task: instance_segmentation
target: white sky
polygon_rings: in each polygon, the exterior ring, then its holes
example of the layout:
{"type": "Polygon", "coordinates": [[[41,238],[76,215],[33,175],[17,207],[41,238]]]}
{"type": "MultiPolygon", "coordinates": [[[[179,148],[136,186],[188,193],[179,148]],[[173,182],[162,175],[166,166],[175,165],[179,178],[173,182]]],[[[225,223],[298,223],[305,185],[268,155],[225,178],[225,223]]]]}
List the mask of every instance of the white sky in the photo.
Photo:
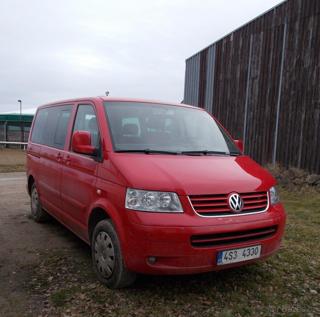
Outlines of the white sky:
{"type": "Polygon", "coordinates": [[[17,99],[22,99],[24,108],[31,108],[44,103],[67,98],[104,95],[105,90],[109,90],[111,96],[147,98],[179,102],[183,99],[185,59],[192,55],[243,24],[281,2],[281,0],[137,0],[27,0],[0,0],[0,112],[19,109],[17,99]]]}

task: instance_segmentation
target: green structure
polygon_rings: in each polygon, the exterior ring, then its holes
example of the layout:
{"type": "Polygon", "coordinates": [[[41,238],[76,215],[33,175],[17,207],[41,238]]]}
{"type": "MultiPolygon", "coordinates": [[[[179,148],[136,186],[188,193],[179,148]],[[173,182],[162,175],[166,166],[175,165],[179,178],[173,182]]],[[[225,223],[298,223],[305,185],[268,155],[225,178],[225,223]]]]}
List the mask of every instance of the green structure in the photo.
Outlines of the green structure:
{"type": "Polygon", "coordinates": [[[25,114],[19,115],[21,114],[12,113],[14,114],[0,114],[0,138],[1,146],[13,146],[9,142],[22,142],[23,143],[28,141],[30,129],[34,115],[25,114]],[[7,144],[2,142],[8,142],[7,144]]]}

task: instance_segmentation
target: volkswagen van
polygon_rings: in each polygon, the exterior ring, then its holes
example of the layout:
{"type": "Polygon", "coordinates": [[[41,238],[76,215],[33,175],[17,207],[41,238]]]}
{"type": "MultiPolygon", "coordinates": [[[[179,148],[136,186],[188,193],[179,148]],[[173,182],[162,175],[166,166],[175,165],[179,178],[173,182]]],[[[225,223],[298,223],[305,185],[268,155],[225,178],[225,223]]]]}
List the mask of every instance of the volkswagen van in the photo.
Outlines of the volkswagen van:
{"type": "Polygon", "coordinates": [[[218,121],[203,109],[182,104],[173,104],[152,101],[96,97],[61,101],[39,107],[33,122],[27,149],[27,186],[31,201],[31,217],[38,222],[43,222],[50,215],[91,246],[93,268],[99,280],[111,288],[125,287],[133,283],[138,273],[149,274],[192,274],[219,270],[248,264],[268,257],[279,248],[284,231],[286,216],[275,187],[276,181],[269,173],[243,152],[242,142],[233,138],[218,121]]]}

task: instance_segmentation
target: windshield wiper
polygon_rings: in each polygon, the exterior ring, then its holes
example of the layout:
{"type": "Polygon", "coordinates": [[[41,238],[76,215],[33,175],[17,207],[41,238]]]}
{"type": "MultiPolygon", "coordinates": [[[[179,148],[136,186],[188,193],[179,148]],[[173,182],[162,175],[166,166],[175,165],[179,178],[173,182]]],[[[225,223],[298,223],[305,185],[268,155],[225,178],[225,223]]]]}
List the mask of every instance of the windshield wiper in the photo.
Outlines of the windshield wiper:
{"type": "Polygon", "coordinates": [[[209,155],[224,155],[237,156],[241,154],[237,152],[232,152],[228,153],[223,151],[212,151],[208,150],[190,151],[183,151],[179,152],[175,151],[157,150],[150,149],[146,148],[148,149],[133,149],[121,150],[117,150],[114,152],[121,153],[135,153],[156,154],[160,154],[181,155],[192,155],[196,156],[209,155]]]}
{"type": "Polygon", "coordinates": [[[182,151],[181,154],[190,155],[222,155],[239,156],[240,154],[240,152],[232,151],[228,153],[223,151],[216,151],[204,150],[200,150],[198,151],[182,151]]]}
{"type": "Polygon", "coordinates": [[[181,152],[169,151],[160,150],[144,149],[134,149],[132,150],[117,150],[114,152],[121,153],[137,153],[154,154],[166,154],[177,155],[181,154],[181,152]]]}
{"type": "Polygon", "coordinates": [[[221,155],[228,155],[228,153],[227,152],[219,151],[202,150],[197,150],[199,151],[182,151],[181,154],[190,155],[216,155],[214,154],[221,155]]]}

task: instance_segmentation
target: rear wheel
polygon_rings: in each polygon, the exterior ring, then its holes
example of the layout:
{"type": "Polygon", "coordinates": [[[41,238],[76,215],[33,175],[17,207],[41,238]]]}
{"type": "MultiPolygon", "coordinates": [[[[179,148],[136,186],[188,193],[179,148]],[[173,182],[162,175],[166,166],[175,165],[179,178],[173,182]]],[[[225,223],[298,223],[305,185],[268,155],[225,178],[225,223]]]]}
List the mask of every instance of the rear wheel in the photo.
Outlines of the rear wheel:
{"type": "Polygon", "coordinates": [[[35,183],[32,185],[31,192],[31,215],[32,219],[36,221],[37,222],[43,222],[47,220],[48,220],[49,217],[47,213],[42,209],[37,189],[35,183]]]}
{"type": "Polygon", "coordinates": [[[127,270],[124,263],[119,241],[117,234],[110,220],[103,220],[96,225],[93,233],[91,246],[92,252],[92,258],[94,270],[99,280],[104,284],[110,288],[121,288],[129,286],[133,284],[136,278],[136,274],[127,270]]]}

